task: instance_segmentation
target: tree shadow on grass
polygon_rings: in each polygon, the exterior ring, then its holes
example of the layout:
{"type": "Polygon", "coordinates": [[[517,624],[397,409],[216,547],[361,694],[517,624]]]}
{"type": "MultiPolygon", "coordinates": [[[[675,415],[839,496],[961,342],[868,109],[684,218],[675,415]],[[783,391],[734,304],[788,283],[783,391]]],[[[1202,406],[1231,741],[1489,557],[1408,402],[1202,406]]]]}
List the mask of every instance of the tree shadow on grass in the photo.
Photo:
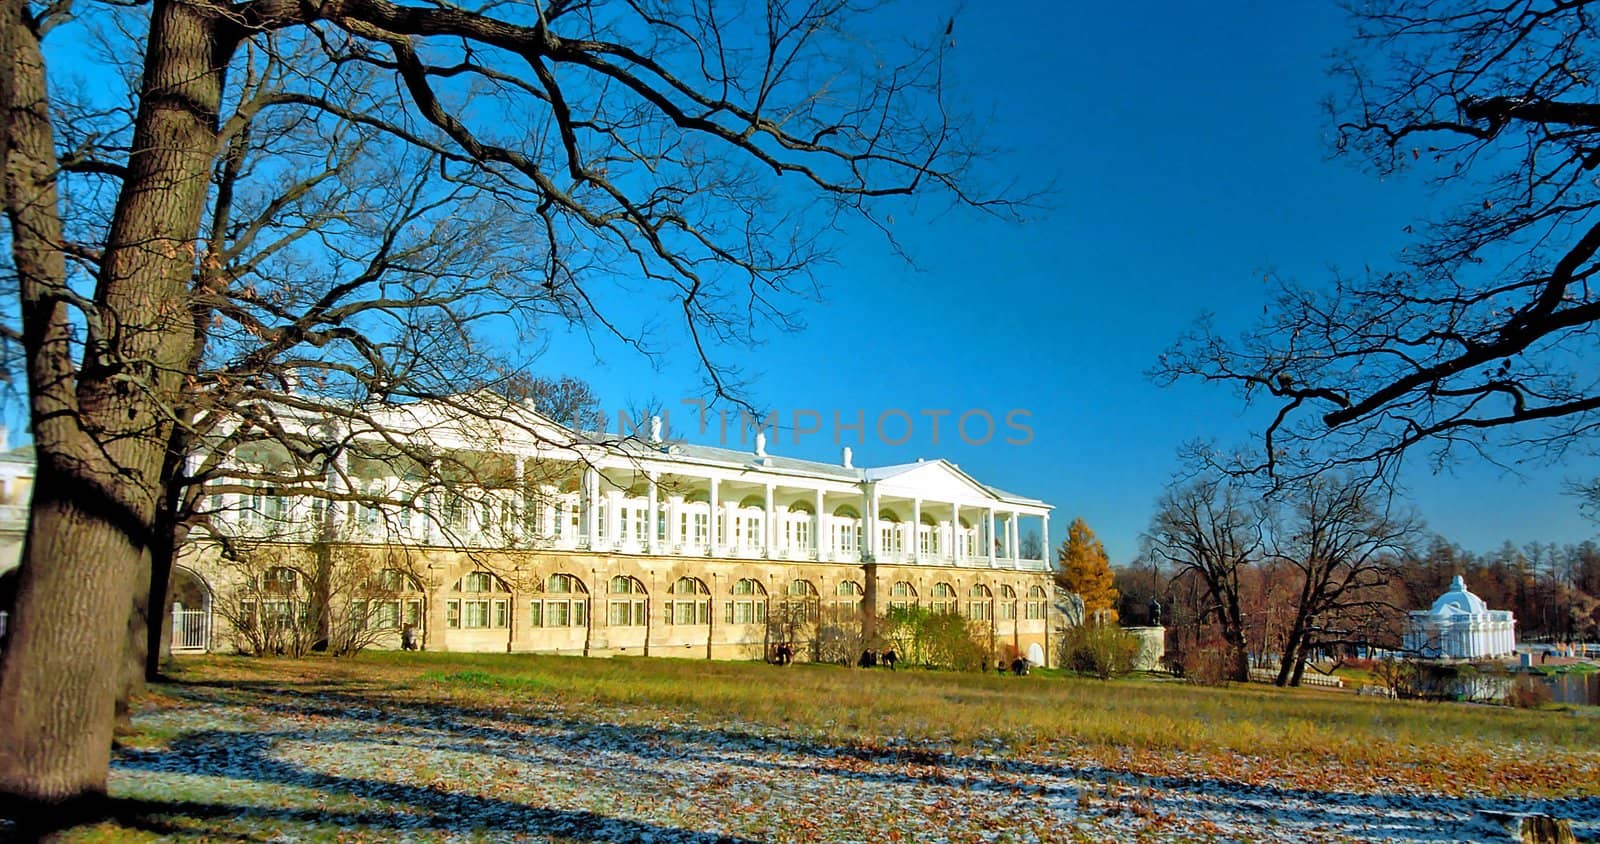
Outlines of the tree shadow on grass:
{"type": "Polygon", "coordinates": [[[259,805],[254,802],[126,800],[116,802],[113,813],[124,822],[179,830],[183,826],[161,818],[177,816],[222,820],[306,823],[314,828],[359,828],[389,830],[399,834],[424,832],[474,836],[502,834],[554,836],[571,841],[658,841],[738,844],[745,840],[716,833],[694,831],[583,811],[542,807],[436,787],[322,773],[276,759],[272,748],[284,741],[325,741],[330,737],[315,729],[265,732],[202,731],[185,735],[165,749],[131,749],[123,751],[114,765],[120,770],[176,773],[305,789],[374,805],[370,808],[334,809],[296,807],[287,789],[276,798],[286,805],[259,805]]]}
{"type": "Polygon", "coordinates": [[[312,689],[291,689],[266,681],[188,684],[170,691],[201,705],[247,705],[303,724],[306,718],[330,719],[328,726],[247,734],[195,733],[162,752],[127,751],[117,765],[124,768],[177,771],[296,785],[347,795],[369,797],[410,807],[407,824],[393,828],[469,833],[491,830],[564,834],[575,840],[729,840],[717,836],[563,810],[537,808],[440,789],[318,774],[271,758],[271,747],[278,742],[395,743],[495,759],[514,765],[554,767],[601,777],[633,776],[642,782],[651,766],[678,769],[680,777],[704,784],[714,767],[789,782],[824,780],[855,787],[865,796],[892,788],[955,789],[993,795],[996,801],[1031,800],[1069,817],[1120,812],[1132,793],[1147,810],[1185,818],[1200,814],[1275,823],[1302,830],[1317,828],[1358,829],[1396,840],[1431,841],[1492,837],[1482,812],[1535,812],[1576,819],[1600,818],[1600,798],[1533,799],[1367,794],[1249,785],[1219,778],[1145,775],[1090,764],[1052,763],[995,756],[957,754],[908,743],[891,747],[822,743],[788,735],[775,736],[733,726],[704,728],[626,725],[562,714],[551,715],[447,704],[378,699],[325,682],[312,689]],[[636,771],[619,771],[618,760],[637,759],[636,771]],[[618,824],[633,825],[587,834],[585,829],[618,824]]]}

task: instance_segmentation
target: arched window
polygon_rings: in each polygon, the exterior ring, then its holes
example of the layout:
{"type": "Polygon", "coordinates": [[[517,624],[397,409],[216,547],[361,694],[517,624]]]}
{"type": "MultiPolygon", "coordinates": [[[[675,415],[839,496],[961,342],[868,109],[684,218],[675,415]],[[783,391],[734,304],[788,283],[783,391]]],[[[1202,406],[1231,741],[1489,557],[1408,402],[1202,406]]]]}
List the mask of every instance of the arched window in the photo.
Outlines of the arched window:
{"type": "Polygon", "coordinates": [[[450,591],[463,597],[447,599],[447,627],[472,629],[505,628],[509,623],[509,598],[496,596],[509,594],[510,590],[499,578],[486,571],[472,571],[454,583],[450,591]]]}
{"type": "Polygon", "coordinates": [[[681,577],[670,587],[670,597],[665,603],[665,620],[668,625],[709,625],[710,596],[708,588],[700,579],[689,577],[681,577]]]}
{"type": "Polygon", "coordinates": [[[731,517],[731,530],[728,543],[737,550],[749,554],[761,550],[765,545],[765,501],[761,496],[751,495],[742,500],[731,517]]]}
{"type": "Polygon", "coordinates": [[[935,517],[927,513],[922,513],[921,524],[917,526],[918,544],[919,552],[924,555],[936,556],[940,554],[942,547],[939,524],[935,517]]]}
{"type": "Polygon", "coordinates": [[[364,598],[352,601],[352,611],[357,629],[398,629],[403,625],[418,627],[422,624],[422,601],[421,590],[414,578],[399,569],[382,569],[367,579],[364,598]]]}
{"type": "Polygon", "coordinates": [[[963,517],[959,522],[959,538],[957,542],[961,549],[962,556],[969,558],[976,556],[978,552],[977,541],[977,531],[973,529],[971,523],[963,517]]]}
{"type": "Polygon", "coordinates": [[[564,573],[556,573],[547,578],[544,584],[544,597],[532,600],[530,604],[530,626],[535,627],[584,627],[587,623],[587,591],[580,578],[564,573]]]}
{"type": "Polygon", "coordinates": [[[889,609],[905,609],[917,604],[917,590],[909,581],[897,580],[889,589],[889,609]]]}
{"type": "Polygon", "coordinates": [[[786,595],[793,597],[812,598],[816,597],[818,593],[815,587],[810,581],[802,579],[796,579],[791,582],[786,589],[786,595]]]}
{"type": "Polygon", "coordinates": [[[678,543],[694,553],[702,553],[710,543],[711,514],[708,503],[704,501],[686,501],[678,510],[679,523],[677,527],[678,543]]]}
{"type": "Polygon", "coordinates": [[[260,577],[260,590],[268,596],[290,596],[298,594],[300,583],[300,574],[294,569],[283,566],[274,566],[267,569],[260,577]]]}
{"type": "Polygon", "coordinates": [[[1043,586],[1035,585],[1028,589],[1025,607],[1025,618],[1032,620],[1046,618],[1047,594],[1043,586]]]}
{"type": "Polygon", "coordinates": [[[730,589],[734,599],[725,603],[724,622],[730,624],[765,624],[767,619],[766,604],[766,590],[758,581],[746,578],[736,581],[730,589]]]}
{"type": "Polygon", "coordinates": [[[814,585],[809,580],[797,579],[790,582],[785,590],[785,612],[787,617],[793,620],[800,620],[811,622],[816,620],[819,608],[818,593],[814,585]]]}
{"type": "Polygon", "coordinates": [[[782,547],[794,551],[809,551],[812,547],[812,530],[815,520],[813,504],[801,501],[789,505],[782,517],[781,528],[782,547]]]}
{"type": "Polygon", "coordinates": [[[1008,585],[1001,585],[1000,590],[1000,597],[999,614],[1002,619],[1011,620],[1017,618],[1017,594],[1014,588],[1008,585]]]}
{"type": "Polygon", "coordinates": [[[830,539],[833,551],[844,556],[858,555],[862,544],[862,524],[859,512],[849,505],[837,507],[830,522],[830,539]]]}
{"type": "Polygon", "coordinates": [[[830,613],[833,620],[841,622],[854,618],[859,612],[864,591],[860,583],[852,581],[842,581],[836,587],[830,609],[830,613]]]}
{"type": "Polygon", "coordinates": [[[957,612],[956,590],[948,582],[940,582],[935,584],[932,590],[932,599],[929,608],[936,613],[953,613],[957,612]]]}
{"type": "Polygon", "coordinates": [[[880,548],[885,555],[898,555],[904,552],[904,533],[901,528],[901,518],[890,509],[881,509],[879,515],[880,548]]]}
{"type": "Polygon", "coordinates": [[[969,589],[967,618],[978,621],[993,620],[994,616],[992,591],[988,587],[981,584],[976,584],[969,589]]]}
{"type": "Polygon", "coordinates": [[[283,566],[274,566],[265,570],[257,579],[255,591],[240,602],[243,623],[253,628],[258,624],[264,629],[279,630],[306,623],[309,619],[309,603],[303,599],[302,577],[296,569],[283,566]]]}
{"type": "Polygon", "coordinates": [[[609,581],[608,590],[610,594],[608,624],[614,627],[645,626],[647,622],[645,591],[643,584],[635,578],[627,576],[615,576],[609,581]]]}

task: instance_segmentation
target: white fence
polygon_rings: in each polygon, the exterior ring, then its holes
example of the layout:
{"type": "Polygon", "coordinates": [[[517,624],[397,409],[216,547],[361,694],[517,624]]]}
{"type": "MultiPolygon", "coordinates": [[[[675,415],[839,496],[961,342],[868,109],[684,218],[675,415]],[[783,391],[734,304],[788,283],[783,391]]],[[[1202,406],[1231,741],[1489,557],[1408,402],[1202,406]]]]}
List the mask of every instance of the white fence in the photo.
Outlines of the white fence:
{"type": "Polygon", "coordinates": [[[203,652],[209,649],[211,629],[211,613],[206,610],[191,610],[175,608],[173,612],[172,627],[172,651],[177,652],[203,652]]]}
{"type": "MultiPolygon", "coordinates": [[[[1344,684],[1341,678],[1310,673],[1306,673],[1302,677],[1300,682],[1301,686],[1319,686],[1337,688],[1343,688],[1344,684]]],[[[1277,671],[1272,669],[1251,669],[1250,674],[1251,681],[1266,683],[1272,683],[1276,681],[1277,671]]]]}

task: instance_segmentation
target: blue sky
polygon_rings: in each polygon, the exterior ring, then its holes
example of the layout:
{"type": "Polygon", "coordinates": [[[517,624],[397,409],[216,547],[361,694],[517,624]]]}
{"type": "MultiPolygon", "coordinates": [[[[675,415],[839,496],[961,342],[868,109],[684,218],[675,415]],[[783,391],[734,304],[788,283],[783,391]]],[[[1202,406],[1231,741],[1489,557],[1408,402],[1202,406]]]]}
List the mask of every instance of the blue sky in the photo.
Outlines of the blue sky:
{"type": "MultiPolygon", "coordinates": [[[[1193,384],[1161,389],[1144,376],[1159,354],[1204,311],[1216,311],[1221,326],[1242,326],[1261,311],[1266,270],[1309,284],[1327,280],[1333,267],[1383,266],[1405,241],[1403,229],[1439,205],[1415,178],[1379,179],[1346,160],[1330,160],[1330,126],[1320,104],[1337,84],[1326,75],[1330,52],[1346,42],[1346,21],[1332,3],[1161,4],[1135,13],[1113,4],[1018,2],[998,14],[985,3],[957,11],[949,70],[959,104],[984,117],[987,140],[1005,149],[974,175],[989,184],[1055,185],[1054,196],[1022,225],[944,210],[938,201],[896,212],[895,233],[917,262],[909,266],[873,231],[853,231],[838,243],[838,263],[821,270],[822,302],[792,302],[806,327],[794,333],[767,330],[759,347],[718,351],[748,377],[747,398],[791,424],[797,410],[819,411],[825,428],[796,442],[790,432],[771,445],[773,453],[837,461],[841,444],[853,445],[858,466],[945,457],[987,483],[1053,503],[1051,546],[1059,543],[1072,516],[1084,517],[1119,564],[1129,562],[1184,442],[1204,437],[1226,444],[1243,440],[1251,422],[1230,392],[1193,384]],[[996,435],[982,446],[964,442],[951,428],[968,411],[995,419],[996,435]],[[835,439],[831,422],[836,411],[845,419],[867,418],[866,443],[835,439]],[[907,441],[895,446],[874,436],[873,423],[886,412],[896,438],[903,432],[900,411],[916,422],[907,441]],[[1021,410],[1033,436],[1026,445],[1007,444],[1006,414],[1021,410]],[[946,411],[937,443],[925,412],[946,411]]],[[[1562,491],[1565,482],[1600,473],[1594,463],[1528,468],[1522,477],[1470,462],[1441,477],[1415,470],[1405,478],[1419,512],[1435,530],[1473,550],[1489,550],[1505,540],[1574,542],[1597,532],[1562,491]]],[[[608,338],[553,324],[540,368],[587,378],[612,412],[654,403],[672,409],[674,434],[713,444],[717,437],[693,432],[687,400],[702,398],[703,377],[683,338],[668,331],[654,339],[669,353],[656,363],[608,338]]],[[[671,304],[632,292],[595,290],[609,317],[624,326],[671,324],[671,304]]],[[[907,2],[897,27],[913,35],[940,31],[949,13],[907,2]]]]}
{"type": "MultiPolygon", "coordinates": [[[[1242,325],[1262,307],[1266,269],[1309,283],[1328,279],[1331,268],[1384,264],[1404,242],[1402,229],[1436,206],[1417,179],[1381,180],[1346,160],[1330,160],[1329,124],[1320,104],[1336,85],[1326,74],[1330,52],[1345,42],[1346,22],[1333,4],[1167,4],[1135,14],[1121,5],[1029,2],[963,10],[955,17],[953,70],[963,102],[989,119],[988,138],[1008,151],[986,165],[985,178],[1057,184],[1051,207],[1019,225],[961,215],[897,216],[896,230],[918,263],[913,269],[867,232],[842,244],[839,265],[823,271],[824,302],[800,307],[806,329],[790,334],[768,332],[763,346],[740,352],[751,401],[789,421],[797,408],[823,411],[824,432],[773,445],[777,453],[828,460],[839,457],[829,414],[868,418],[868,442],[854,446],[858,464],[886,464],[942,455],[986,482],[1053,503],[1052,545],[1059,543],[1072,516],[1084,516],[1119,564],[1130,561],[1182,443],[1199,436],[1237,443],[1250,421],[1229,392],[1194,384],[1162,389],[1143,376],[1160,352],[1204,310],[1216,311],[1221,325],[1242,325]],[[950,435],[952,417],[968,410],[988,411],[1001,427],[993,442],[977,447],[950,435]],[[894,447],[871,435],[873,419],[901,409],[918,421],[910,441],[894,447]],[[1004,414],[1026,409],[1034,439],[1025,446],[1005,445],[1004,414]],[[937,445],[922,411],[948,409],[937,445]]],[[[1561,487],[1594,467],[1531,467],[1520,477],[1470,462],[1441,477],[1414,470],[1404,478],[1417,508],[1433,529],[1474,550],[1489,550],[1505,541],[1580,541],[1596,533],[1561,487]]],[[[675,410],[674,432],[714,443],[688,429],[684,399],[699,397],[701,377],[684,354],[658,367],[602,339],[554,335],[545,365],[590,379],[613,408],[658,403],[675,410]]],[[[907,12],[908,31],[926,30],[926,8],[907,12]]]]}

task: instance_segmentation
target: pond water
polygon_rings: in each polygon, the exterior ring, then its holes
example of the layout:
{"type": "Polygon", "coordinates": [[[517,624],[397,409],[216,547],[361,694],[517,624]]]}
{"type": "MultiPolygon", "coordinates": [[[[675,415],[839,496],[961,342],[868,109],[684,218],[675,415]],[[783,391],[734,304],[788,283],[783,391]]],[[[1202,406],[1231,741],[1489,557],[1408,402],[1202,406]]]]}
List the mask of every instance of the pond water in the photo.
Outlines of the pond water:
{"type": "Polygon", "coordinates": [[[1546,682],[1552,689],[1553,700],[1556,702],[1591,705],[1600,705],[1600,671],[1587,673],[1572,673],[1557,675],[1545,678],[1546,682]]]}

